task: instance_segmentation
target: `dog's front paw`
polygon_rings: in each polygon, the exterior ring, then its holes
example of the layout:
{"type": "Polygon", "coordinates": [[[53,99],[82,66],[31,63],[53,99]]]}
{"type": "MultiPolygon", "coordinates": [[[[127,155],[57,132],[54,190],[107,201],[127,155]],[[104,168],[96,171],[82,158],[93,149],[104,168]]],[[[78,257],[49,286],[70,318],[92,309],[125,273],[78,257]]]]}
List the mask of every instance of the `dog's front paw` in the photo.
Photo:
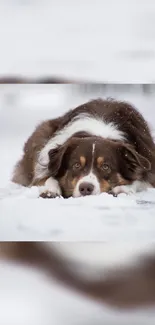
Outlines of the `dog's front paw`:
{"type": "Polygon", "coordinates": [[[116,197],[120,194],[123,194],[121,193],[128,195],[134,194],[135,192],[134,188],[131,187],[131,185],[119,185],[121,186],[117,186],[112,189],[109,193],[110,194],[111,194],[116,197]]]}
{"type": "Polygon", "coordinates": [[[115,197],[119,196],[117,194],[112,191],[114,190],[111,190],[107,193],[115,197]]]}
{"type": "Polygon", "coordinates": [[[52,192],[48,190],[43,191],[42,193],[40,193],[39,197],[44,198],[48,198],[49,199],[59,197],[61,196],[57,193],[52,192]]]}
{"type": "Polygon", "coordinates": [[[60,197],[61,195],[61,189],[57,180],[56,180],[51,177],[46,181],[44,186],[40,186],[39,189],[39,197],[46,198],[53,198],[60,197]]]}

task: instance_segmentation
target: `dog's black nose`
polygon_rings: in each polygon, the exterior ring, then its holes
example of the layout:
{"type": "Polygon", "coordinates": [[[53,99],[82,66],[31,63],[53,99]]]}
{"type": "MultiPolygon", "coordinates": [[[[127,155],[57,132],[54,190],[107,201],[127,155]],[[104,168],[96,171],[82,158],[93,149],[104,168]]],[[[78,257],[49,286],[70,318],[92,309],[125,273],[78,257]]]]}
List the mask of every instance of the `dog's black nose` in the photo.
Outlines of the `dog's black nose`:
{"type": "Polygon", "coordinates": [[[91,195],[94,189],[94,185],[90,183],[84,182],[85,183],[81,183],[79,187],[79,189],[80,193],[82,196],[91,195]]]}

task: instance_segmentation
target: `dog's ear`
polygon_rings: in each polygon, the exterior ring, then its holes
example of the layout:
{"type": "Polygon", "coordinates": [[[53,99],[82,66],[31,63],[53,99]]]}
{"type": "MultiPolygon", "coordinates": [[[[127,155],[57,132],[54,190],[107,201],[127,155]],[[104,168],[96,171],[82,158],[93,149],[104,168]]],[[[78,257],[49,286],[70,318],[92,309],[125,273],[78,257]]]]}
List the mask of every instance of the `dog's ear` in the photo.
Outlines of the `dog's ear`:
{"type": "Polygon", "coordinates": [[[48,154],[49,156],[49,161],[48,168],[50,172],[50,175],[54,177],[59,173],[61,167],[65,168],[66,160],[68,161],[69,159],[70,154],[72,150],[77,144],[79,141],[79,139],[75,137],[73,137],[73,138],[66,141],[63,145],[59,145],[55,148],[50,150],[48,154]],[[68,158],[63,160],[64,156],[68,158]]]}
{"type": "Polygon", "coordinates": [[[141,155],[130,145],[119,145],[118,147],[118,151],[120,159],[120,170],[126,174],[124,175],[129,177],[129,179],[136,179],[142,176],[144,172],[149,171],[151,168],[151,164],[148,159],[141,155]]]}
{"type": "Polygon", "coordinates": [[[50,150],[49,153],[49,161],[48,168],[50,172],[50,175],[54,177],[55,176],[57,175],[62,164],[63,157],[67,149],[67,145],[65,144],[63,145],[58,146],[55,148],[50,150]]]}

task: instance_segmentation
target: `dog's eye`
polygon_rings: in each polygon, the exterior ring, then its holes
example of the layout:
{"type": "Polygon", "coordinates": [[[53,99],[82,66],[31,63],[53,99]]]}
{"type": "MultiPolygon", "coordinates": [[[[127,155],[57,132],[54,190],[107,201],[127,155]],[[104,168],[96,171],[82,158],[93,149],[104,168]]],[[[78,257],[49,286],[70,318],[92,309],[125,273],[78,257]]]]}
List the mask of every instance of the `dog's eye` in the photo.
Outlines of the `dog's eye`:
{"type": "Polygon", "coordinates": [[[74,170],[75,169],[80,169],[81,167],[80,163],[76,162],[78,163],[76,163],[72,166],[74,170]]]}
{"type": "Polygon", "coordinates": [[[101,167],[102,171],[103,170],[109,171],[110,169],[109,165],[107,164],[102,164],[101,167]]]}

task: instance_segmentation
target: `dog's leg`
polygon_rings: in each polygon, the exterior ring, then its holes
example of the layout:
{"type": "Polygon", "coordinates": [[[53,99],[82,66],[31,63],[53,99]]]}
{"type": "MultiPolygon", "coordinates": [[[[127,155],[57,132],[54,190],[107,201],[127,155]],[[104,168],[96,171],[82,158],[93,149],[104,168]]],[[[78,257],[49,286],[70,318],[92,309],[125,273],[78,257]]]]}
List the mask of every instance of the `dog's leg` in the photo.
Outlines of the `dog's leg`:
{"type": "Polygon", "coordinates": [[[57,180],[52,177],[50,177],[40,180],[37,181],[37,180],[31,185],[36,186],[38,186],[39,192],[39,196],[43,198],[51,198],[60,197],[61,195],[61,189],[57,180]]]}
{"type": "Polygon", "coordinates": [[[147,188],[151,188],[152,186],[151,184],[141,181],[136,180],[136,182],[135,180],[132,184],[124,185],[120,185],[113,188],[110,192],[110,194],[116,195],[117,196],[119,194],[124,193],[128,195],[132,194],[136,194],[134,193],[139,192],[147,190],[147,188]]]}

